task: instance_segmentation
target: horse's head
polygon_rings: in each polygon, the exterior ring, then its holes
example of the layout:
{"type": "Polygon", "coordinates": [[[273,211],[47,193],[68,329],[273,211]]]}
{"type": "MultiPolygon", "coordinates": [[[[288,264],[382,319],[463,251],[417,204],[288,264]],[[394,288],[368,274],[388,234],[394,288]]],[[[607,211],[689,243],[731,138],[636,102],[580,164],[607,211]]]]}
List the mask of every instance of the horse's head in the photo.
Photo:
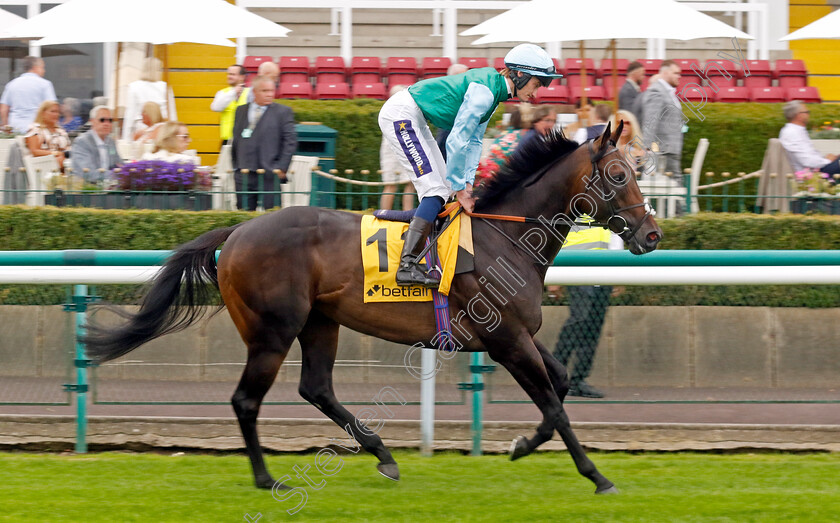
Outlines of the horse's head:
{"type": "Polygon", "coordinates": [[[600,138],[591,141],[581,148],[587,150],[590,166],[587,173],[580,178],[578,189],[580,203],[573,210],[577,214],[580,208],[590,207],[587,214],[597,222],[606,223],[611,231],[617,234],[629,244],[630,251],[634,254],[642,254],[655,250],[663,234],[653,217],[655,212],[639,190],[633,169],[616,146],[623,127],[622,120],[613,133],[609,123],[600,138]]]}

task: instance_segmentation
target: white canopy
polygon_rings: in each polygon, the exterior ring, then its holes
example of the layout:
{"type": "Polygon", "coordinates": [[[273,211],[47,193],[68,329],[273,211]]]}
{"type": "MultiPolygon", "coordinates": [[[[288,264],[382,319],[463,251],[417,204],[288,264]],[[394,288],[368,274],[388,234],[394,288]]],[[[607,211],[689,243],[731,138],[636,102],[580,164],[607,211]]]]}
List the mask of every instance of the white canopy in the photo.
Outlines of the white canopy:
{"type": "Polygon", "coordinates": [[[42,45],[85,43],[128,42],[163,44],[186,42],[234,47],[228,38],[247,37],[285,37],[290,29],[222,0],[70,0],[14,27],[11,32],[14,37],[45,37],[35,43],[42,45]]]}
{"type": "Polygon", "coordinates": [[[25,19],[10,12],[2,9],[0,9],[0,39],[12,39],[10,30],[19,24],[25,21],[25,19]]]}
{"type": "Polygon", "coordinates": [[[837,10],[781,38],[780,41],[785,41],[805,39],[833,39],[840,38],[840,10],[837,10]]]}
{"type": "Polygon", "coordinates": [[[629,38],[649,38],[685,40],[714,37],[732,37],[752,39],[749,35],[692,8],[671,0],[594,0],[580,1],[558,0],[533,0],[528,3],[507,11],[461,33],[462,36],[486,35],[471,43],[475,45],[499,42],[549,42],[629,38]]]}

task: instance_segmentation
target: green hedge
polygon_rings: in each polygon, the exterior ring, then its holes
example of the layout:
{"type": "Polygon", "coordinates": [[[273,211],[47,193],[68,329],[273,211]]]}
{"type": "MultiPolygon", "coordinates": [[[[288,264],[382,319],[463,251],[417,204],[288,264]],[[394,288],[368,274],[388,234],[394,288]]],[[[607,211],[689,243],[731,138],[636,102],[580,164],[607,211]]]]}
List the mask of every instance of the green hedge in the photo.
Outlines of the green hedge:
{"type": "MultiPolygon", "coordinates": [[[[699,138],[709,138],[710,144],[704,164],[704,170],[716,172],[750,172],[760,168],[768,139],[776,137],[785,122],[782,112],[783,104],[735,103],[708,103],[699,111],[702,115],[702,120],[694,113],[686,109],[685,114],[689,119],[689,130],[685,135],[683,167],[690,167],[699,138]]],[[[279,100],[294,110],[297,121],[317,121],[339,131],[336,164],[338,169],[368,169],[375,172],[379,167],[378,154],[381,136],[376,117],[383,102],[361,99],[340,101],[296,100],[279,100]]],[[[840,119],[840,107],[834,105],[810,104],[811,120],[815,125],[825,121],[840,119]]],[[[505,108],[501,107],[488,127],[493,126],[505,108]]]]}
{"type": "MultiPolygon", "coordinates": [[[[171,249],[214,228],[229,226],[257,216],[247,212],[122,211],[87,209],[30,208],[15,206],[0,207],[0,250],[118,249],[171,249]]],[[[742,214],[702,213],[695,215],[659,221],[665,235],[661,249],[840,249],[840,219],[829,216],[782,215],[772,216],[742,214]]],[[[840,286],[731,286],[727,287],[663,286],[659,287],[629,287],[613,303],[641,305],[735,305],[840,307],[840,286]]],[[[0,304],[55,304],[65,302],[65,286],[0,285],[0,304]]],[[[109,301],[135,303],[140,291],[137,286],[101,286],[97,291],[109,301]]]]}

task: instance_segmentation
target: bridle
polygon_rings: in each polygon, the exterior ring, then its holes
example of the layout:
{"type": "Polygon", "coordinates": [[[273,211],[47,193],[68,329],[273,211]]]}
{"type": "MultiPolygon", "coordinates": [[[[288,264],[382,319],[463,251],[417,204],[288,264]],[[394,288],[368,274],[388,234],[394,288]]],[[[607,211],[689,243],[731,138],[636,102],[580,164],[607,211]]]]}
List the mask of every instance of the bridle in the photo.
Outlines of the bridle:
{"type": "MultiPolygon", "coordinates": [[[[608,229],[617,234],[625,241],[629,241],[638,231],[645,221],[656,214],[646,197],[641,203],[619,208],[615,207],[614,198],[602,198],[609,207],[610,215],[606,222],[586,222],[590,226],[598,226],[608,229]],[[646,212],[643,218],[637,221],[636,225],[630,229],[626,220],[620,213],[642,206],[646,212]]],[[[601,181],[601,195],[608,195],[608,188],[605,175],[603,177],[597,163],[610,154],[619,152],[618,148],[614,146],[600,151],[595,151],[593,144],[594,140],[589,140],[588,145],[592,169],[583,194],[587,194],[597,179],[601,181]]]]}

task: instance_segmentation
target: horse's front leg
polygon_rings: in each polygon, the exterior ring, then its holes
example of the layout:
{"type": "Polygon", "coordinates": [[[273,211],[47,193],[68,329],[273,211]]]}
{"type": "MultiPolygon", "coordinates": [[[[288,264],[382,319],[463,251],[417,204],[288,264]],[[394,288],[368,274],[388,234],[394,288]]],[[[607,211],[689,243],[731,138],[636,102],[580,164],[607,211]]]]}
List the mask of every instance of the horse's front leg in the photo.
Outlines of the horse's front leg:
{"type": "Polygon", "coordinates": [[[560,434],[580,474],[591,480],[596,486],[596,494],[617,492],[614,484],[601,474],[586,454],[571,428],[569,419],[557,394],[553,388],[541,354],[530,335],[522,333],[513,347],[505,349],[496,345],[490,352],[490,356],[506,368],[536,404],[545,418],[560,434]]]}
{"type": "MultiPolygon", "coordinates": [[[[539,340],[533,339],[534,344],[539,352],[554,390],[562,404],[569,389],[569,381],[566,369],[548,350],[539,340]]],[[[554,433],[553,423],[545,416],[531,439],[521,435],[512,441],[510,452],[510,457],[512,461],[528,455],[541,445],[551,439],[554,433]]]]}

